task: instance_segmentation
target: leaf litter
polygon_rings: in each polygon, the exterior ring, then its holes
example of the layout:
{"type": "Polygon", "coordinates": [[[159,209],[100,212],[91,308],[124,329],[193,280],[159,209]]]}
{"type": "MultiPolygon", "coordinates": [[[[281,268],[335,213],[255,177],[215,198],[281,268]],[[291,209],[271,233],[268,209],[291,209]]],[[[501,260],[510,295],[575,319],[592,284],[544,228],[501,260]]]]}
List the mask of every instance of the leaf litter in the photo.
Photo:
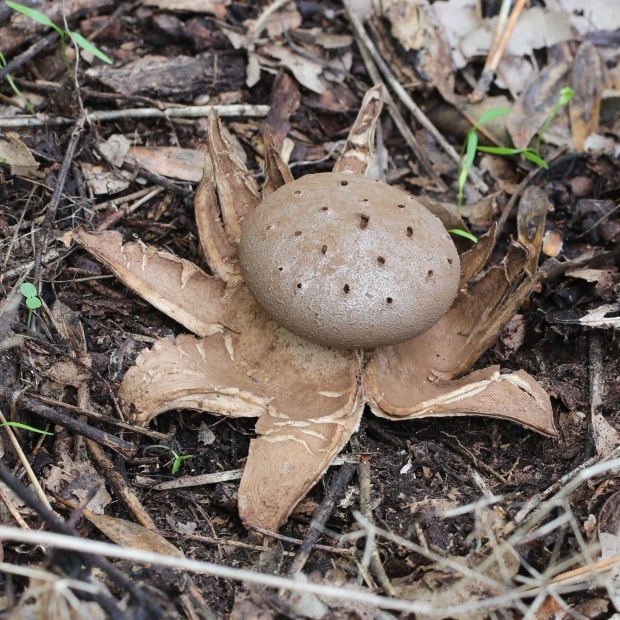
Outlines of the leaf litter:
{"type": "MultiPolygon", "coordinates": [[[[516,31],[496,75],[508,86],[511,116],[506,118],[514,140],[525,146],[545,122],[562,86],[571,85],[575,95],[570,107],[558,114],[543,140],[566,145],[572,158],[569,168],[559,159],[552,177],[539,172],[529,183],[547,197],[533,213],[528,191],[501,234],[483,234],[522,190],[523,162],[486,155],[490,179],[510,171],[515,182],[497,182],[494,203],[463,206],[459,228],[471,227],[481,240],[469,254],[463,245],[463,291],[453,310],[413,348],[402,345],[367,356],[363,366],[352,364],[345,353],[323,359],[316,348],[321,398],[343,411],[355,412],[338,420],[339,430],[317,427],[287,435],[276,423],[286,401],[309,402],[311,392],[297,389],[304,346],[269,327],[237,282],[235,219],[256,204],[257,189],[211,126],[132,120],[131,112],[114,127],[99,126],[104,140],[120,130],[143,165],[128,176],[130,185],[119,197],[140,192],[140,173],[197,183],[208,141],[212,162],[198,191],[198,229],[180,198],[159,194],[148,211],[117,212],[106,178],[115,178],[108,162],[123,166],[121,157],[107,152],[105,164],[84,150],[76,158],[83,170],[101,165],[103,202],[74,202],[72,175],[56,216],[55,233],[72,226],[77,216],[96,224],[111,216],[119,231],[96,235],[80,228],[83,242],[122,281],[159,310],[151,311],[79,252],[43,268],[57,283],[43,286],[43,300],[50,304],[58,297],[81,315],[89,339],[74,338],[42,309],[35,319],[38,342],[8,349],[9,368],[25,368],[32,391],[53,389],[60,401],[120,413],[111,397],[119,388],[105,383],[118,372],[111,356],[130,338],[150,345],[154,353],[143,352],[121,385],[125,416],[144,421],[173,406],[228,415],[224,423],[214,418],[208,442],[198,442],[199,418],[189,412],[161,415],[156,424],[175,427],[184,454],[193,454],[182,475],[239,468],[250,449],[240,500],[281,488],[283,504],[309,491],[311,498],[294,509],[284,532],[301,539],[321,496],[321,487],[310,488],[347,435],[359,427],[359,449],[372,460],[375,515],[403,540],[396,541],[364,524],[368,545],[378,539],[386,554],[385,570],[394,584],[406,574],[399,596],[451,603],[456,617],[482,617],[491,610],[524,605],[509,595],[525,568],[514,574],[508,550],[492,554],[492,539],[500,541],[527,516],[527,500],[562,493],[563,475],[587,463],[587,417],[564,418],[586,402],[591,330],[606,336],[617,323],[618,282],[612,247],[618,239],[614,201],[617,170],[612,159],[618,135],[603,71],[583,71],[587,66],[614,68],[613,55],[593,38],[568,47],[561,41],[567,22],[588,37],[601,21],[614,22],[606,7],[593,2],[586,19],[560,1],[549,8],[557,16],[528,8],[518,25],[523,29],[531,18],[552,26],[529,28],[530,39],[516,31]],[[316,429],[332,442],[320,463],[306,470],[304,484],[252,463],[277,462],[291,437],[311,448],[316,429]],[[457,497],[459,505],[516,489],[519,500],[498,498],[496,507],[445,518],[425,507],[425,498],[457,497]],[[542,431],[530,404],[547,409],[550,392],[563,435],[556,444],[500,421],[505,416],[542,431]],[[402,420],[388,425],[361,414],[361,407],[348,397],[362,377],[374,413],[402,420]],[[496,583],[460,582],[456,565],[476,571],[485,561],[496,583]],[[482,413],[496,418],[485,423],[464,418],[437,421],[427,414],[482,413]],[[412,365],[417,384],[398,383],[393,360],[412,365]],[[540,245],[551,233],[560,239],[557,264],[540,245]],[[291,356],[285,373],[269,359],[283,344],[291,356]],[[528,51],[547,48],[548,65],[534,66],[528,51]],[[40,335],[51,328],[65,339],[52,344],[40,335]],[[255,439],[251,425],[236,417],[260,416],[255,439]],[[520,327],[501,333],[518,311],[520,327]],[[475,555],[465,537],[468,532],[484,556],[475,555]],[[597,197],[598,205],[576,205],[583,198],[597,197]],[[426,558],[428,549],[440,549],[444,557],[426,558]],[[522,244],[508,245],[506,230],[522,244]],[[422,544],[415,552],[405,545],[413,540],[422,544]],[[146,376],[157,391],[144,391],[146,376]],[[159,385],[161,371],[173,373],[159,385]],[[497,408],[509,402],[509,416],[497,408]]],[[[266,6],[255,12],[220,2],[160,8],[176,12],[175,42],[160,15],[155,22],[164,47],[145,44],[145,54],[126,42],[128,23],[94,16],[107,30],[99,43],[134,75],[91,71],[92,86],[114,90],[134,107],[154,96],[175,105],[209,94],[214,100],[269,102],[272,74],[279,73],[301,84],[299,103],[270,118],[279,127],[277,147],[288,141],[287,161],[309,167],[305,154],[322,160],[354,120],[341,113],[340,101],[361,101],[361,88],[345,76],[366,76],[346,22],[329,6],[314,14],[304,5],[266,6]],[[174,59],[185,56],[185,70],[206,40],[225,52],[195,85],[183,80],[174,59]],[[203,10],[227,21],[226,25],[200,16],[203,10]],[[247,76],[257,81],[247,90],[247,76]]],[[[439,93],[435,103],[463,102],[471,69],[463,37],[481,26],[490,38],[495,24],[487,11],[471,14],[471,30],[448,28],[437,8],[454,2],[415,3],[414,19],[402,19],[401,2],[376,3],[373,12],[388,22],[382,30],[370,14],[369,29],[383,53],[393,50],[393,65],[415,95],[439,93]],[[449,46],[457,73],[446,61],[449,46]]],[[[244,540],[236,510],[236,483],[222,482],[184,497],[159,492],[142,499],[163,533],[186,549],[189,530],[244,540]]],[[[33,217],[23,206],[30,185],[3,166],[1,225],[5,266],[18,270],[30,260],[32,247],[23,224],[33,217]]],[[[615,457],[617,445],[616,341],[604,339],[603,401],[591,421],[600,460],[615,457]]],[[[259,174],[263,152],[268,164],[267,192],[286,178],[286,164],[256,137],[256,126],[239,118],[228,125],[249,155],[250,170],[259,174]]],[[[408,190],[420,186],[415,163],[382,116],[376,138],[389,156],[388,177],[408,190]]],[[[254,611],[279,608],[300,617],[353,606],[327,598],[293,600],[251,597],[254,611]]],[[[42,170],[53,176],[51,154],[59,145],[23,127],[17,135],[42,170]]],[[[161,481],[159,457],[149,455],[126,464],[131,475],[139,471],[142,485],[161,481]]],[[[585,489],[567,507],[583,524],[595,520],[602,500],[584,503],[585,489]]],[[[528,550],[538,571],[546,571],[545,549],[524,534],[509,544],[528,550]]],[[[80,447],[80,441],[45,445],[36,458],[53,463],[80,447]]],[[[588,594],[590,609],[558,589],[559,607],[587,614],[606,607],[588,594]]],[[[225,595],[208,603],[224,613],[242,613],[241,596],[225,595]]],[[[350,508],[345,504],[332,513],[330,525],[346,533],[351,527],[350,508]]],[[[373,586],[363,561],[340,563],[346,583],[359,573],[373,586]]],[[[309,569],[326,576],[326,552],[315,550],[309,569]]],[[[468,43],[480,59],[488,48],[488,39],[471,35],[468,43]]],[[[572,552],[554,528],[550,542],[566,556],[572,552]]],[[[545,617],[541,598],[524,599],[536,617],[545,617]]],[[[10,310],[8,339],[25,333],[10,310]]],[[[96,91],[88,94],[91,109],[113,100],[96,91]]],[[[5,40],[11,52],[26,35],[13,29],[5,40]]],[[[440,172],[447,181],[455,179],[456,166],[447,159],[440,172]]],[[[16,372],[7,370],[1,386],[18,387],[16,372]]],[[[219,561],[218,547],[201,546],[202,555],[219,561]]],[[[437,149],[426,129],[415,129],[424,144],[437,149]]],[[[48,202],[42,186],[33,196],[40,209],[48,202]]],[[[73,499],[88,501],[88,481],[73,499]]],[[[3,286],[16,287],[15,275],[4,275],[3,286]]],[[[241,515],[263,513],[247,504],[241,515]]],[[[449,123],[442,132],[459,136],[449,123]]],[[[448,203],[455,195],[431,197],[448,203]]],[[[611,492],[612,477],[600,485],[611,492]]]]}

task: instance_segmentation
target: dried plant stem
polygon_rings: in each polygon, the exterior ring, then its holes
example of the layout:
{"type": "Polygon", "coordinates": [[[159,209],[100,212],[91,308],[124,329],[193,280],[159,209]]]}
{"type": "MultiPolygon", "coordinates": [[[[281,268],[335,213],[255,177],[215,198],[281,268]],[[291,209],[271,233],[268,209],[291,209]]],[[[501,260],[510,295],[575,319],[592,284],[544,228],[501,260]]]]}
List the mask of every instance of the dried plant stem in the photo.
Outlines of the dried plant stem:
{"type": "Polygon", "coordinates": [[[302,570],[306,563],[316,543],[324,528],[324,524],[331,514],[335,506],[336,501],[355,472],[356,466],[350,463],[345,463],[340,469],[327,491],[324,500],[314,516],[307,534],[299,550],[297,555],[291,564],[288,571],[288,576],[293,576],[302,570]]]}
{"type": "Polygon", "coordinates": [[[428,159],[413,132],[398,109],[395,105],[392,97],[384,83],[378,70],[369,52],[362,42],[357,33],[354,33],[358,42],[358,46],[366,67],[371,79],[374,84],[382,83],[384,87],[383,91],[386,108],[391,117],[407,144],[422,167],[435,181],[438,187],[442,191],[446,191],[447,187],[428,159]]]}
{"type": "Polygon", "coordinates": [[[158,532],[158,528],[144,508],[136,496],[127,484],[118,469],[106,455],[98,444],[91,440],[87,439],[86,444],[88,450],[114,491],[117,496],[131,512],[139,523],[147,529],[158,532]]]}
{"type": "MultiPolygon", "coordinates": [[[[351,8],[351,0],[343,0],[346,12],[357,38],[368,51],[377,66],[394,92],[416,119],[432,136],[439,145],[458,166],[460,162],[460,156],[417,105],[397,79],[385,61],[384,61],[371,38],[366,32],[362,23],[351,8]]],[[[480,192],[487,193],[488,187],[478,172],[472,166],[468,173],[469,178],[480,192]]]]}
{"type": "MultiPolygon", "coordinates": [[[[5,431],[9,437],[15,451],[39,499],[45,506],[48,510],[52,511],[51,506],[35,474],[30,465],[26,456],[21,447],[13,430],[10,426],[4,426],[5,431]]],[[[7,420],[0,409],[0,422],[3,424],[7,424],[7,420]]]]}
{"type": "Polygon", "coordinates": [[[166,566],[197,573],[217,576],[221,578],[250,583],[255,583],[296,592],[306,592],[346,601],[358,601],[374,605],[384,609],[390,609],[415,613],[431,613],[435,607],[429,603],[392,599],[362,591],[300,581],[289,578],[223,566],[212,563],[176,557],[124,547],[113,544],[48,532],[26,530],[0,525],[0,540],[12,540],[30,544],[51,546],[90,554],[130,560],[136,562],[166,566]]]}
{"type": "MultiPolygon", "coordinates": [[[[130,108],[119,110],[114,110],[91,112],[86,115],[86,122],[101,122],[132,118],[200,118],[208,116],[210,111],[215,110],[222,117],[266,117],[271,106],[265,105],[241,104],[231,104],[229,105],[216,105],[173,107],[162,110],[155,108],[130,108]]],[[[0,118],[0,128],[40,127],[44,126],[74,124],[76,119],[60,117],[53,117],[44,119],[22,116],[0,118]]]]}
{"type": "MultiPolygon", "coordinates": [[[[358,475],[360,495],[360,511],[368,521],[373,522],[371,502],[371,487],[370,464],[367,459],[361,459],[358,468],[358,475]]],[[[375,541],[372,546],[371,555],[371,565],[374,572],[385,593],[389,596],[395,596],[396,592],[386,573],[380,558],[376,543],[375,541]]]]}
{"type": "Polygon", "coordinates": [[[518,20],[528,0],[517,0],[514,8],[504,28],[504,18],[507,12],[506,7],[510,7],[510,2],[504,0],[493,41],[489,54],[482,73],[474,90],[469,96],[469,100],[473,103],[480,102],[485,96],[492,81],[507,44],[518,20]],[[501,36],[498,34],[501,30],[501,36]]]}

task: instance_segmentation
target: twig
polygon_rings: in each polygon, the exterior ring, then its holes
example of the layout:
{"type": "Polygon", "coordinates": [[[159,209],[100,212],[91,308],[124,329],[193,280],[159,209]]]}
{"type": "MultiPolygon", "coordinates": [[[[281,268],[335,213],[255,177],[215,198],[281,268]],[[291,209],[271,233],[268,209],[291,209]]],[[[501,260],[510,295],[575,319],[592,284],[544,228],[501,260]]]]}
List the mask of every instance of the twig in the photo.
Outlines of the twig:
{"type": "MultiPolygon", "coordinates": [[[[302,545],[304,541],[302,540],[287,536],[255,526],[251,526],[251,530],[268,537],[276,539],[285,542],[297,545],[302,545]]],[[[340,548],[320,544],[316,544],[314,548],[332,553],[347,555],[351,554],[353,550],[340,548]]]]}
{"type": "MultiPolygon", "coordinates": [[[[148,611],[151,618],[163,618],[162,610],[157,604],[120,571],[107,560],[94,553],[90,554],[84,550],[84,543],[90,542],[79,537],[73,529],[65,523],[54,513],[38,501],[36,497],[14,477],[4,465],[0,463],[0,479],[32,509],[36,512],[43,521],[56,533],[51,536],[60,536],[64,539],[71,540],[74,546],[71,550],[77,554],[80,565],[85,561],[101,570],[123,590],[127,591],[131,597],[148,611]]],[[[116,613],[118,609],[115,601],[108,596],[94,595],[91,600],[95,600],[107,611],[115,617],[123,617],[116,613]]],[[[38,545],[45,545],[44,538],[50,535],[48,532],[28,530],[15,530],[15,533],[22,532],[35,535],[28,541],[38,545]]],[[[64,562],[66,568],[73,563],[64,562]]],[[[4,538],[0,532],[0,539],[4,538]]]]}
{"type": "Polygon", "coordinates": [[[35,251],[33,278],[35,282],[39,281],[42,257],[46,253],[48,244],[50,240],[52,227],[55,223],[56,214],[66,182],[70,166],[73,160],[77,146],[82,133],[85,121],[85,117],[81,116],[76,123],[71,136],[56,183],[52,197],[46,208],[46,214],[42,225],[37,235],[38,241],[35,251]]]}
{"type": "Polygon", "coordinates": [[[52,510],[51,506],[25,454],[22,449],[12,428],[7,425],[7,420],[0,409],[0,422],[5,425],[5,431],[9,437],[15,451],[30,481],[33,486],[38,497],[41,502],[48,510],[52,510]]]}
{"type": "Polygon", "coordinates": [[[381,77],[381,76],[368,50],[363,44],[356,31],[354,31],[360,52],[373,84],[381,83],[384,85],[383,92],[386,108],[393,120],[399,131],[421,166],[435,181],[438,187],[442,191],[447,191],[447,187],[428,159],[413,132],[396,106],[393,99],[381,77]]]}
{"type": "MultiPolygon", "coordinates": [[[[366,32],[362,23],[351,8],[351,0],[342,0],[349,20],[356,34],[367,49],[376,65],[398,97],[416,119],[431,135],[439,145],[453,160],[458,165],[460,161],[460,156],[444,137],[440,133],[432,123],[417,105],[396,78],[391,70],[378,51],[373,41],[366,32]]],[[[468,173],[469,178],[480,192],[487,193],[489,188],[475,169],[471,167],[468,173]]]]}
{"type": "MultiPolygon", "coordinates": [[[[4,79],[8,74],[13,72],[23,64],[54,43],[59,37],[59,33],[54,30],[29,48],[24,52],[11,60],[7,65],[0,70],[0,80],[4,79]]],[[[73,120],[69,122],[75,122],[73,120]]]]}
{"type": "MultiPolygon", "coordinates": [[[[15,276],[21,276],[30,272],[34,267],[36,261],[32,260],[6,271],[2,274],[4,279],[6,280],[15,276]]],[[[51,248],[41,259],[41,263],[47,264],[50,262],[62,257],[68,253],[66,249],[60,250],[62,249],[51,248]]]]}
{"type": "MultiPolygon", "coordinates": [[[[162,433],[126,422],[117,419],[94,411],[66,403],[45,396],[37,395],[31,398],[58,407],[63,408],[81,415],[97,419],[116,426],[130,432],[135,433],[142,434],[160,441],[170,441],[171,437],[169,434],[162,433]]],[[[72,280],[73,283],[78,280],[72,280]]],[[[56,280],[57,284],[60,281],[56,280]]]]}
{"type": "MultiPolygon", "coordinates": [[[[484,98],[492,81],[504,51],[521,13],[526,4],[527,0],[517,0],[517,1],[508,21],[500,37],[496,36],[503,23],[503,19],[498,19],[497,30],[482,73],[474,90],[469,96],[469,100],[473,103],[478,103],[484,98]]],[[[504,1],[502,7],[503,15],[505,15],[504,6],[510,7],[510,2],[504,1]]]]}
{"type": "MultiPolygon", "coordinates": [[[[215,110],[222,117],[266,117],[271,106],[265,105],[241,104],[231,104],[229,105],[216,105],[173,107],[167,108],[163,110],[155,108],[131,108],[120,110],[112,110],[87,113],[85,120],[90,123],[113,121],[124,119],[149,118],[200,118],[208,116],[210,111],[215,110]]],[[[76,120],[63,117],[35,118],[28,116],[0,117],[0,128],[40,127],[44,126],[73,124],[76,120]]]]}
{"type": "MultiPolygon", "coordinates": [[[[69,430],[99,443],[116,451],[125,456],[132,456],[137,450],[136,446],[130,442],[126,441],[115,436],[83,423],[69,416],[59,412],[31,398],[24,396],[20,396],[18,400],[19,406],[28,411],[60,425],[69,430]]],[[[0,387],[0,397],[5,398],[9,398],[18,393],[5,388],[0,387]]]]}
{"type": "Polygon", "coordinates": [[[51,546],[93,554],[97,554],[147,564],[155,564],[242,582],[260,584],[268,587],[281,588],[296,592],[307,592],[344,601],[357,601],[383,608],[422,614],[428,614],[437,609],[435,605],[425,602],[399,600],[341,587],[324,585],[220,565],[214,563],[164,555],[133,548],[126,548],[113,544],[47,532],[37,532],[0,525],[0,540],[12,540],[30,544],[51,546]]]}
{"type": "MultiPolygon", "coordinates": [[[[371,487],[370,464],[368,459],[361,459],[358,468],[358,474],[360,497],[360,511],[369,522],[373,522],[373,518],[371,504],[371,487]]],[[[385,593],[389,596],[396,596],[396,591],[389,579],[381,561],[375,540],[373,542],[371,553],[371,565],[374,572],[385,593]]]]}
{"type": "Polygon", "coordinates": [[[316,543],[324,528],[324,524],[331,514],[335,506],[336,501],[355,472],[356,466],[352,464],[348,463],[343,465],[327,490],[322,503],[315,514],[303,543],[288,570],[288,575],[293,576],[302,570],[306,563],[316,543]]]}
{"type": "Polygon", "coordinates": [[[152,531],[159,532],[157,527],[136,496],[130,488],[118,469],[114,464],[104,453],[98,444],[88,439],[85,443],[90,454],[96,462],[117,496],[131,512],[140,524],[152,531]]]}

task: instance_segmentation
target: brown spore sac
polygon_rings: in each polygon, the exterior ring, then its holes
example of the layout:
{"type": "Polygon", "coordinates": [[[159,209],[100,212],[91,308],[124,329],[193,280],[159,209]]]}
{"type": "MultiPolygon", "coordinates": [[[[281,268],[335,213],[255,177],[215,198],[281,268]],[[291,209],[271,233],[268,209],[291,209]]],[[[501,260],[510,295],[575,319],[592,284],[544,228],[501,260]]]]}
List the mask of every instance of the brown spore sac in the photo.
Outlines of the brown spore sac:
{"type": "Polygon", "coordinates": [[[455,246],[440,221],[418,202],[402,191],[377,181],[349,173],[324,173],[305,176],[278,189],[266,198],[244,224],[239,251],[241,268],[247,286],[263,309],[279,324],[302,337],[326,346],[351,349],[371,349],[408,340],[426,331],[446,313],[457,293],[460,274],[460,264],[455,246]]]}

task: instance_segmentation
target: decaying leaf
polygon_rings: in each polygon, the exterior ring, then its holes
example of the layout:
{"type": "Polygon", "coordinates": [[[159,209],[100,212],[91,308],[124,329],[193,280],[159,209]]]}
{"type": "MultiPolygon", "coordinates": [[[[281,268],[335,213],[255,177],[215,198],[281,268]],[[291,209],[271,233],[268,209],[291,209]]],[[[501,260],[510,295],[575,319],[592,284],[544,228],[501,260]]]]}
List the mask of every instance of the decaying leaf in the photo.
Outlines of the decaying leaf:
{"type": "Polygon", "coordinates": [[[204,153],[196,150],[174,147],[132,147],[128,150],[129,162],[137,161],[143,167],[153,173],[180,180],[195,182],[199,182],[202,178],[204,166],[204,153]]]}
{"type": "Polygon", "coordinates": [[[573,97],[569,104],[569,113],[574,146],[577,152],[583,152],[585,147],[585,141],[591,134],[595,134],[598,129],[601,105],[601,97],[605,82],[603,65],[599,54],[595,47],[589,41],[584,41],[580,46],[575,56],[572,74],[572,81],[573,97]]]}
{"type": "Polygon", "coordinates": [[[564,59],[550,64],[537,74],[521,94],[517,100],[507,120],[507,127],[516,148],[525,148],[540,129],[558,100],[561,89],[567,85],[568,73],[571,65],[564,59]]]}
{"type": "Polygon", "coordinates": [[[446,101],[452,101],[454,93],[454,76],[450,46],[444,30],[439,23],[433,10],[428,0],[375,0],[375,10],[390,22],[392,35],[397,39],[405,51],[416,51],[416,60],[415,67],[418,73],[424,81],[437,88],[446,101]]]}
{"type": "MultiPolygon", "coordinates": [[[[223,137],[219,121],[213,114],[208,121],[208,152],[203,179],[196,195],[195,206],[201,244],[216,278],[212,278],[182,259],[132,243],[122,244],[119,234],[75,231],[75,239],[111,269],[125,284],[200,337],[182,335],[173,340],[163,339],[141,354],[124,379],[119,394],[132,419],[144,424],[163,411],[182,408],[240,417],[259,417],[238,494],[240,515],[246,525],[277,529],[356,431],[366,401],[374,413],[393,420],[434,415],[485,415],[515,421],[547,435],[556,435],[549,398],[533,378],[523,371],[502,374],[497,366],[466,374],[477,359],[496,338],[531,290],[533,279],[524,269],[534,251],[519,243],[513,245],[504,261],[473,282],[493,247],[494,230],[462,257],[461,290],[451,309],[431,330],[408,342],[367,352],[329,349],[303,339],[280,327],[262,310],[243,283],[235,255],[243,221],[261,201],[256,185],[223,137]]],[[[376,87],[367,94],[349,140],[353,147],[343,154],[336,169],[364,171],[368,161],[370,135],[380,109],[380,90],[376,87]]],[[[268,193],[290,181],[290,173],[266,133],[269,168],[268,193]]]]}
{"type": "Polygon", "coordinates": [[[503,554],[497,551],[494,561],[485,565],[472,553],[470,557],[449,557],[445,559],[452,565],[443,566],[439,564],[436,568],[426,571],[422,577],[407,585],[397,587],[397,595],[405,599],[431,602],[436,612],[431,615],[416,613],[416,618],[426,619],[435,618],[453,618],[459,620],[482,620],[488,618],[494,610],[501,609],[502,604],[492,602],[494,597],[499,597],[511,587],[511,580],[520,568],[517,553],[505,546],[503,554]],[[477,576],[459,574],[458,565],[473,569],[477,576]],[[479,601],[479,605],[467,611],[456,611],[459,605],[469,606],[474,601],[479,601]],[[482,563],[484,570],[479,569],[482,563]]]}
{"type": "Polygon", "coordinates": [[[7,164],[10,166],[10,171],[11,175],[20,175],[30,177],[34,176],[39,166],[27,146],[17,138],[9,135],[5,138],[0,139],[0,163],[7,164]]]}
{"type": "Polygon", "coordinates": [[[164,10],[173,11],[180,11],[198,13],[211,14],[220,19],[226,18],[227,8],[232,0],[145,0],[145,5],[150,6],[154,6],[164,10]]]}

